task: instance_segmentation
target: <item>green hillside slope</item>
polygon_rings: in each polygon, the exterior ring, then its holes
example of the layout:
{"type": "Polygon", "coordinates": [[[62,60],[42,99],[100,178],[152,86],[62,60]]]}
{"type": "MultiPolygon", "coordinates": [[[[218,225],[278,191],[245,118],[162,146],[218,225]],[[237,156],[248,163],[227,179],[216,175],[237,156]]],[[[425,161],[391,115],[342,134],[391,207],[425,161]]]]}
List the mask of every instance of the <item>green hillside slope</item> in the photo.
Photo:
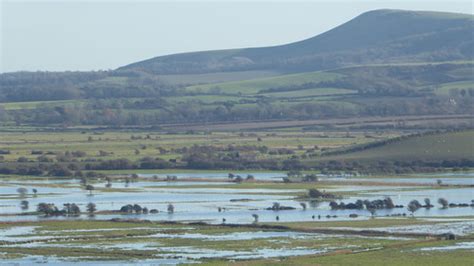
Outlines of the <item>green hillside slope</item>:
{"type": "Polygon", "coordinates": [[[461,159],[474,160],[474,131],[453,132],[439,134],[411,137],[383,145],[378,147],[370,148],[360,151],[350,152],[343,154],[324,157],[324,160],[338,160],[342,159],[347,160],[397,160],[401,161],[432,160],[459,160],[461,159]]]}
{"type": "Polygon", "coordinates": [[[296,72],[331,68],[354,64],[409,61],[415,62],[424,61],[469,60],[474,57],[472,32],[474,28],[474,21],[471,15],[447,13],[393,10],[377,10],[365,13],[342,25],[320,35],[298,42],[278,46],[257,48],[239,49],[187,53],[174,55],[162,56],[129,65],[121,68],[128,70],[133,69],[158,74],[167,74],[204,73],[224,71],[262,70],[274,70],[296,72]]]}

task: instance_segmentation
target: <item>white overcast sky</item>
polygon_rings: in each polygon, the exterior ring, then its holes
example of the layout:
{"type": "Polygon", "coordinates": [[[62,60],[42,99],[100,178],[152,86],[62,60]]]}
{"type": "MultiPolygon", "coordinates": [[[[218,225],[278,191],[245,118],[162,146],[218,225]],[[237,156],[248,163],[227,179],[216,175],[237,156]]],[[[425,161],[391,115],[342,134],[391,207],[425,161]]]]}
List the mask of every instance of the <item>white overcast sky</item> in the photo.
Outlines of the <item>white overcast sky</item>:
{"type": "Polygon", "coordinates": [[[84,0],[42,1],[0,0],[0,72],[48,70],[48,71],[113,69],[134,62],[161,55],[183,52],[229,48],[264,46],[282,44],[308,38],[328,30],[366,11],[385,8],[473,13],[473,3],[469,0],[408,0],[390,1],[378,0],[366,1],[362,0],[288,1],[258,1],[242,0],[200,1],[196,0],[182,1],[116,1],[106,0],[100,1],[84,0]]]}

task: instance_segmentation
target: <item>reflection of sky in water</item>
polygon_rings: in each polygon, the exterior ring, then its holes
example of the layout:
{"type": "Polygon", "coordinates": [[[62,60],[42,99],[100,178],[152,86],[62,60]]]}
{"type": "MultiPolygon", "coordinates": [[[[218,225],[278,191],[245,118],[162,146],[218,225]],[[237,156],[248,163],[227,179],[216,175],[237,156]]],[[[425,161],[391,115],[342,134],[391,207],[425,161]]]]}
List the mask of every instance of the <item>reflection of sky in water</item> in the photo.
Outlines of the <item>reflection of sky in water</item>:
{"type": "MultiPolygon", "coordinates": [[[[281,172],[232,172],[233,174],[238,175],[245,179],[249,174],[254,176],[255,180],[282,180],[282,178],[287,176],[286,173],[281,172]]],[[[179,178],[214,179],[228,179],[228,174],[230,174],[226,172],[218,173],[212,172],[214,173],[181,173],[169,174],[171,176],[176,176],[179,180],[179,178]]],[[[166,178],[168,174],[138,174],[141,177],[154,178],[152,177],[157,176],[160,178],[166,178]]]]}
{"type": "MultiPolygon", "coordinates": [[[[253,221],[252,214],[259,214],[259,221],[265,222],[276,221],[278,215],[279,221],[346,220],[351,219],[348,215],[354,213],[359,215],[358,219],[367,219],[370,215],[367,210],[345,210],[331,211],[327,202],[306,202],[309,208],[303,212],[299,201],[294,200],[292,196],[277,194],[289,192],[303,193],[304,190],[251,189],[196,188],[188,187],[184,188],[166,187],[180,185],[186,186],[203,185],[203,182],[155,182],[151,181],[131,182],[126,189],[123,182],[114,182],[111,189],[118,188],[126,191],[120,192],[109,192],[93,191],[94,196],[88,196],[88,192],[80,188],[78,182],[64,183],[67,187],[56,187],[34,186],[47,184],[51,181],[32,181],[28,184],[19,186],[17,181],[13,185],[7,181],[0,182],[0,194],[13,196],[0,199],[0,209],[2,213],[21,213],[20,204],[21,200],[17,196],[16,188],[25,186],[31,194],[31,188],[38,188],[38,197],[28,196],[30,210],[34,210],[37,204],[42,202],[53,203],[61,209],[63,203],[76,203],[84,210],[87,203],[92,202],[96,204],[98,210],[118,210],[122,206],[128,204],[138,204],[149,209],[158,209],[161,213],[144,215],[124,215],[120,214],[100,215],[94,219],[108,219],[117,217],[126,218],[137,218],[155,220],[174,220],[178,221],[195,220],[204,220],[215,223],[220,223],[224,219],[229,223],[249,223],[253,221]],[[296,208],[296,210],[276,211],[268,211],[264,209],[272,206],[273,202],[278,202],[282,205],[296,208]],[[165,211],[169,202],[175,205],[175,214],[169,215],[165,211]],[[226,208],[224,212],[218,212],[218,207],[226,208]],[[325,218],[328,214],[332,218],[325,218]]],[[[423,203],[424,198],[429,198],[435,207],[428,210],[423,208],[416,212],[415,216],[453,216],[472,215],[473,208],[458,208],[440,209],[437,203],[438,198],[442,197],[453,203],[470,203],[474,196],[474,190],[470,188],[448,188],[416,190],[403,191],[408,187],[382,186],[341,186],[325,190],[330,191],[363,191],[364,196],[353,196],[342,200],[347,203],[354,202],[358,199],[381,199],[389,195],[396,204],[406,205],[409,201],[416,199],[423,203]]],[[[38,216],[0,216],[0,220],[6,221],[25,220],[37,220],[38,216]]],[[[406,208],[388,210],[378,210],[376,215],[381,216],[408,213],[406,208]]],[[[276,173],[254,173],[256,177],[269,178],[276,173]]],[[[213,173],[209,174],[195,174],[201,176],[211,175],[228,177],[227,175],[213,173]]],[[[104,188],[105,183],[96,183],[95,188],[104,188]]],[[[391,178],[386,180],[398,182],[403,178],[391,178]]],[[[460,181],[470,178],[446,178],[460,181]]],[[[56,217],[53,219],[75,219],[64,217],[56,217]]],[[[436,178],[422,178],[435,182],[436,178]]],[[[232,183],[223,183],[233,185],[239,186],[232,183]]]]}
{"type": "Polygon", "coordinates": [[[450,246],[432,247],[420,248],[416,250],[418,251],[444,251],[457,250],[461,249],[474,250],[474,242],[461,242],[450,246]]]}
{"type": "MultiPolygon", "coordinates": [[[[69,259],[65,258],[59,258],[51,256],[50,257],[40,256],[27,256],[23,258],[12,259],[8,259],[8,265],[27,265],[38,264],[58,266],[71,265],[78,266],[101,265],[116,265],[119,263],[116,261],[109,261],[105,260],[97,261],[92,260],[95,258],[78,257],[74,257],[69,259]],[[79,261],[81,258],[88,260],[79,261]]],[[[180,258],[164,258],[162,259],[141,259],[138,261],[131,260],[127,261],[120,261],[120,266],[132,266],[141,265],[145,266],[168,265],[175,265],[185,263],[193,263],[193,261],[188,259],[180,258]]]]}
{"type": "Polygon", "coordinates": [[[399,183],[428,184],[430,185],[437,184],[438,180],[442,180],[442,184],[457,185],[474,185],[474,178],[470,177],[453,177],[445,178],[441,177],[437,178],[436,177],[430,178],[426,177],[426,178],[417,177],[407,178],[395,178],[389,177],[391,178],[351,178],[345,180],[360,181],[366,181],[386,183],[399,183]]]}

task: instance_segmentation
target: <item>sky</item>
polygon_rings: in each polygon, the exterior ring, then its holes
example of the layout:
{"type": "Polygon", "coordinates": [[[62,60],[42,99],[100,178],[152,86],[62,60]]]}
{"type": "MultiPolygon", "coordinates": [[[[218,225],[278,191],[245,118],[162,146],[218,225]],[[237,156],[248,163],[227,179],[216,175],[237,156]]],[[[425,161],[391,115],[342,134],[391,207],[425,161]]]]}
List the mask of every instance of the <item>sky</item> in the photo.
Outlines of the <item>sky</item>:
{"type": "Polygon", "coordinates": [[[65,0],[61,1],[19,0],[0,0],[0,72],[27,71],[106,70],[158,56],[176,53],[207,50],[278,45],[305,39],[324,32],[349,20],[366,11],[387,8],[395,9],[440,11],[473,14],[473,3],[469,0],[400,0],[396,1],[374,0],[326,0],[322,1],[234,0],[207,1],[191,0],[159,1],[65,0]]]}

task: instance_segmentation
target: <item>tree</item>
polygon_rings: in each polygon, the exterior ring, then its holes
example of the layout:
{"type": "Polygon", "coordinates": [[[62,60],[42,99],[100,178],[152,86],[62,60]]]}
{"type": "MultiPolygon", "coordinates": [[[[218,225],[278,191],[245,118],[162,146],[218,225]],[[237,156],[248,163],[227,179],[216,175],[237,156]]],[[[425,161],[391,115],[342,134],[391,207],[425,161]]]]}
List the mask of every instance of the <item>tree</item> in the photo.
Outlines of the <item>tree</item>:
{"type": "Polygon", "coordinates": [[[55,205],[53,204],[43,203],[39,203],[37,206],[37,212],[42,213],[46,215],[53,215],[58,213],[59,211],[55,205]]]}
{"type": "Polygon", "coordinates": [[[174,204],[169,203],[171,204],[168,204],[167,210],[169,214],[170,214],[174,213],[175,209],[173,205],[174,204]]]}
{"type": "Polygon", "coordinates": [[[20,195],[21,198],[24,198],[26,195],[28,191],[26,188],[21,188],[23,187],[19,188],[18,187],[17,191],[20,195]]]}
{"type": "Polygon", "coordinates": [[[80,213],[81,212],[79,207],[74,203],[72,204],[71,205],[71,214],[74,215],[79,215],[80,213]]]}
{"type": "Polygon", "coordinates": [[[339,206],[337,202],[333,201],[332,200],[329,204],[330,208],[333,210],[339,209],[338,208],[339,206]]]}
{"type": "Polygon", "coordinates": [[[234,182],[239,183],[243,182],[243,178],[239,175],[234,179],[234,182]]]}
{"type": "Polygon", "coordinates": [[[252,214],[252,216],[254,219],[254,223],[258,223],[259,216],[257,215],[259,214],[252,214]]]}
{"type": "Polygon", "coordinates": [[[112,179],[111,178],[107,176],[106,179],[106,183],[107,181],[106,186],[108,188],[112,187],[112,179]]]}
{"type": "Polygon", "coordinates": [[[307,206],[306,203],[300,203],[301,207],[302,205],[303,210],[306,210],[307,206]]]}
{"type": "Polygon", "coordinates": [[[324,193],[321,192],[317,189],[309,189],[308,194],[309,197],[312,198],[319,198],[323,197],[324,193]]]}
{"type": "Polygon", "coordinates": [[[86,190],[90,191],[89,192],[89,195],[92,195],[92,191],[95,189],[94,186],[90,185],[86,185],[86,190]]]}
{"type": "Polygon", "coordinates": [[[414,214],[421,206],[421,204],[416,200],[412,200],[407,206],[408,212],[409,210],[412,214],[413,217],[414,215],[414,214]]]}
{"type": "Polygon", "coordinates": [[[424,200],[425,204],[425,207],[429,209],[430,208],[434,206],[430,204],[432,203],[431,202],[429,198],[425,198],[424,200]]]}
{"type": "Polygon", "coordinates": [[[279,204],[281,203],[275,202],[274,201],[272,208],[272,210],[276,211],[280,210],[281,205],[279,204]]]}
{"type": "Polygon", "coordinates": [[[22,200],[21,203],[21,209],[24,210],[28,210],[29,206],[29,202],[25,200],[22,200]]]}
{"type": "Polygon", "coordinates": [[[143,213],[142,212],[143,208],[139,205],[138,204],[134,204],[133,207],[133,211],[137,214],[143,213]]]}
{"type": "Polygon", "coordinates": [[[317,175],[313,174],[308,174],[304,176],[303,181],[308,182],[317,182],[319,181],[319,177],[318,179],[317,175]]]}
{"type": "Polygon", "coordinates": [[[38,192],[36,188],[33,188],[32,191],[34,194],[34,196],[37,196],[37,192],[38,192]]]}
{"type": "Polygon", "coordinates": [[[87,204],[86,209],[89,214],[89,216],[92,216],[90,217],[94,216],[94,212],[98,209],[96,209],[96,204],[95,204],[91,202],[87,204]]]}
{"type": "Polygon", "coordinates": [[[384,205],[385,203],[386,208],[391,209],[395,208],[395,204],[394,204],[392,199],[390,197],[386,197],[384,200],[384,205]]]}
{"type": "Polygon", "coordinates": [[[439,198],[438,201],[439,204],[442,205],[443,210],[444,209],[448,208],[449,204],[447,200],[444,198],[439,198]]]}
{"type": "Polygon", "coordinates": [[[62,213],[63,211],[63,214],[69,215],[73,216],[81,214],[80,213],[80,209],[76,204],[72,203],[67,203],[63,204],[64,207],[62,213]]]}
{"type": "Polygon", "coordinates": [[[71,208],[71,204],[69,203],[64,203],[63,206],[64,206],[63,209],[66,214],[70,214],[72,213],[71,208]]]}
{"type": "Polygon", "coordinates": [[[374,206],[370,206],[366,209],[370,212],[371,216],[371,218],[374,218],[376,213],[376,208],[372,207],[374,206]]]}
{"type": "Polygon", "coordinates": [[[128,213],[132,213],[133,211],[133,205],[129,204],[127,205],[125,205],[121,207],[120,212],[128,213]]]}
{"type": "Polygon", "coordinates": [[[287,175],[290,178],[300,177],[301,176],[301,172],[298,170],[292,170],[288,172],[287,175]]]}

